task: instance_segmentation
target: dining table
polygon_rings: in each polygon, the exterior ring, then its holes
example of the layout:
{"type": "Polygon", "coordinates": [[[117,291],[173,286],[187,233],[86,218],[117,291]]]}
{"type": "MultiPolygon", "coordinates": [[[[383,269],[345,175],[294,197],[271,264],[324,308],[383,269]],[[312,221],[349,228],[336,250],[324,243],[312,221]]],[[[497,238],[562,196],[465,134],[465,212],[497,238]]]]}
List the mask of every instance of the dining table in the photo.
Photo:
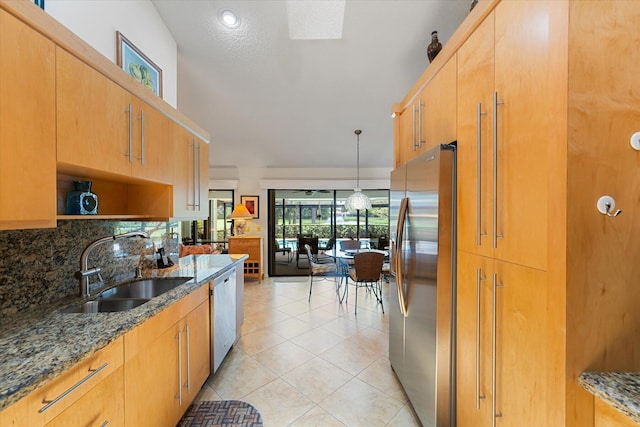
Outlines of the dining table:
{"type": "Polygon", "coordinates": [[[341,250],[335,246],[333,249],[325,252],[326,255],[334,259],[337,265],[337,272],[339,279],[336,283],[336,291],[340,305],[344,301],[348,300],[348,292],[349,270],[353,266],[355,255],[366,252],[375,252],[385,254],[385,260],[387,260],[389,256],[389,250],[382,250],[367,248],[341,250]]]}

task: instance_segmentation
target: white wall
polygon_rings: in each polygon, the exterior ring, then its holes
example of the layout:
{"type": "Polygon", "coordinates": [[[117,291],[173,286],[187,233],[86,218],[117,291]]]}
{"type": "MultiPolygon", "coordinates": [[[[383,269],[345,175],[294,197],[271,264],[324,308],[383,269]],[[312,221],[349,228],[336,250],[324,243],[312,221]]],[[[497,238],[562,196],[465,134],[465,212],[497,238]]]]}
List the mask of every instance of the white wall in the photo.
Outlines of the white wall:
{"type": "MultiPolygon", "coordinates": [[[[209,189],[235,189],[235,198],[234,203],[239,204],[241,195],[259,195],[259,218],[251,221],[247,221],[246,235],[254,235],[267,236],[267,189],[335,189],[349,190],[355,187],[356,180],[354,168],[316,168],[253,168],[219,167],[209,169],[209,189]]],[[[390,189],[390,168],[360,168],[360,186],[363,190],[370,189],[390,189]]]]}
{"type": "Polygon", "coordinates": [[[116,63],[116,30],[120,32],[149,58],[163,70],[163,99],[174,108],[177,106],[177,47],[174,39],[150,0],[94,0],[90,1],[66,0],[46,0],[44,8],[47,12],[114,63],[116,63]]]}

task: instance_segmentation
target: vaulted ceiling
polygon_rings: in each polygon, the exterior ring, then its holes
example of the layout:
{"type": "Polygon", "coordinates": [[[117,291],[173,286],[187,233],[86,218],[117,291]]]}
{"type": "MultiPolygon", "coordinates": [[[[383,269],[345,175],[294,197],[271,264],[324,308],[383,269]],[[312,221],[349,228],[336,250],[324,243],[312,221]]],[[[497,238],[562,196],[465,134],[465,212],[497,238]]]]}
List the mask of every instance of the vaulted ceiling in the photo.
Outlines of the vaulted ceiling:
{"type": "Polygon", "coordinates": [[[393,163],[393,121],[390,116],[392,103],[400,102],[429,64],[426,54],[432,31],[437,30],[442,44],[446,42],[469,12],[470,0],[345,0],[342,39],[291,40],[285,0],[154,0],[154,4],[178,44],[178,108],[210,132],[212,136],[210,166],[294,168],[331,168],[354,167],[356,159],[356,129],[362,129],[360,140],[360,167],[365,168],[391,168],[393,163]],[[224,27],[219,16],[226,8],[238,14],[239,22],[235,28],[224,27]]]}

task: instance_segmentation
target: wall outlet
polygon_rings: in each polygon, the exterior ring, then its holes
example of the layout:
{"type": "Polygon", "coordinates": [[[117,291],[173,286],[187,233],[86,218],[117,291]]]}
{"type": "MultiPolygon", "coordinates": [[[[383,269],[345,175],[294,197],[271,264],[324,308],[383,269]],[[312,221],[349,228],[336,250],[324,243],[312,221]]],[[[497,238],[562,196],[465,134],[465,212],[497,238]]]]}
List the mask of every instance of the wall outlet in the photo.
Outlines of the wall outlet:
{"type": "Polygon", "coordinates": [[[258,224],[256,227],[256,231],[259,232],[261,231],[261,228],[258,224]]]}

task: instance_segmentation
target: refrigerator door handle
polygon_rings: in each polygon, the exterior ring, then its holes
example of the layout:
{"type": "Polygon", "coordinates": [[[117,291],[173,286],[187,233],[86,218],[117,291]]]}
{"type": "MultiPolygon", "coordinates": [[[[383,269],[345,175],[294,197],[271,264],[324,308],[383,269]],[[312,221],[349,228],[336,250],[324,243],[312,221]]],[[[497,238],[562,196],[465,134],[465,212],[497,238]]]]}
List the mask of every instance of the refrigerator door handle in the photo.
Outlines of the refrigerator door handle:
{"type": "Polygon", "coordinates": [[[403,243],[405,224],[407,214],[409,198],[406,197],[402,199],[400,206],[397,225],[394,258],[396,281],[400,310],[403,315],[407,318],[407,303],[404,292],[404,284],[402,268],[403,262],[402,256],[403,252],[403,243]]]}

